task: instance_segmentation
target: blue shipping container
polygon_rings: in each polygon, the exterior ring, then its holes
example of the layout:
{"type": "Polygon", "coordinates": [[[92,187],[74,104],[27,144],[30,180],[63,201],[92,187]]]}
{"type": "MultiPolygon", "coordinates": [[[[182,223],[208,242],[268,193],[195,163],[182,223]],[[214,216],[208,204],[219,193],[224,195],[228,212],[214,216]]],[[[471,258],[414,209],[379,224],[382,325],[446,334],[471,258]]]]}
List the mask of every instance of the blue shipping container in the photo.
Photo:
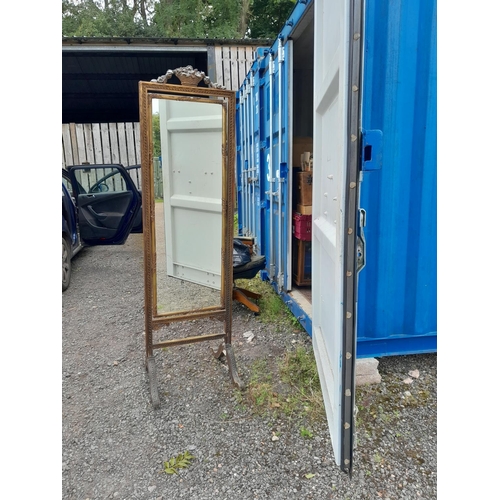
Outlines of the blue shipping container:
{"type": "MultiPolygon", "coordinates": [[[[365,239],[364,267],[359,273],[357,295],[357,358],[435,352],[437,348],[436,189],[437,168],[436,145],[436,0],[403,1],[365,0],[363,9],[364,29],[363,34],[360,137],[364,140],[359,162],[361,173],[358,206],[366,212],[365,226],[357,230],[365,239]]],[[[255,236],[256,252],[266,255],[267,267],[261,277],[268,279],[308,332],[312,336],[312,305],[310,289],[294,285],[293,272],[292,215],[297,206],[296,191],[301,152],[310,151],[314,155],[314,71],[315,29],[313,1],[299,1],[272,47],[259,49],[253,66],[238,94],[237,119],[237,199],[240,236],[255,236]]],[[[326,66],[334,55],[325,53],[322,59],[326,66]]]]}

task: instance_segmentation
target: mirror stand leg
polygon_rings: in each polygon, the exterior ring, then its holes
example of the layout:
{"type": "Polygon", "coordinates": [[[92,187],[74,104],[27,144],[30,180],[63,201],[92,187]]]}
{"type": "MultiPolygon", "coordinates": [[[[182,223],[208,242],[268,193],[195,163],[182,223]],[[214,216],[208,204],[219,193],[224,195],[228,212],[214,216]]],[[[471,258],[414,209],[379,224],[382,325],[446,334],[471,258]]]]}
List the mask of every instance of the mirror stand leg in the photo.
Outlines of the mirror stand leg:
{"type": "Polygon", "coordinates": [[[216,352],[214,349],[211,349],[214,356],[214,357],[220,361],[221,361],[222,356],[226,355],[225,354],[225,344],[223,343],[222,342],[216,352]]]}
{"type": "Polygon", "coordinates": [[[154,357],[152,355],[147,358],[146,367],[148,372],[150,388],[151,398],[152,404],[154,409],[159,408],[160,404],[158,388],[157,377],[156,365],[154,357]]]}
{"type": "Polygon", "coordinates": [[[224,356],[226,357],[230,376],[234,385],[240,390],[244,388],[244,385],[239,376],[237,371],[235,358],[233,349],[231,344],[221,343],[217,351],[211,348],[214,357],[220,361],[222,361],[224,356]]]}
{"type": "Polygon", "coordinates": [[[232,345],[227,343],[225,346],[228,365],[229,371],[233,384],[240,390],[244,388],[244,385],[238,374],[236,366],[236,362],[232,345]]]}

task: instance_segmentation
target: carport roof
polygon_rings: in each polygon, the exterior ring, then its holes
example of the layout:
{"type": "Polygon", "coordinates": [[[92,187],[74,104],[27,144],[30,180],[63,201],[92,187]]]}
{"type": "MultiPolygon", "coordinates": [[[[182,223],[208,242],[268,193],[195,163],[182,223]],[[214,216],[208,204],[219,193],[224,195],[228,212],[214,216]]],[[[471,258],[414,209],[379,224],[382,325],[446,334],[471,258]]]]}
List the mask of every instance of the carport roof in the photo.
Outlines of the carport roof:
{"type": "Polygon", "coordinates": [[[138,81],[143,80],[148,81],[166,73],[167,69],[174,69],[181,66],[191,65],[214,78],[213,57],[213,47],[222,45],[232,46],[239,45],[270,46],[272,41],[267,39],[238,39],[234,40],[155,38],[109,38],[63,37],[62,42],[62,123],[134,122],[139,121],[138,98],[138,81]],[[208,56],[211,51],[212,57],[208,56]]]}

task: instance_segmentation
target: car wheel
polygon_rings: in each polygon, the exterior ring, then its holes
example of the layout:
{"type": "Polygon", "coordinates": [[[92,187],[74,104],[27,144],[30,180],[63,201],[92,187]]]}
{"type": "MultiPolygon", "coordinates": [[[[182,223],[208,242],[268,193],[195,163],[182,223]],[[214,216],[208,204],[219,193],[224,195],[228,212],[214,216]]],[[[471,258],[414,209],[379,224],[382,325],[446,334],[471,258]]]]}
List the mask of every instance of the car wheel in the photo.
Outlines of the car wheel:
{"type": "Polygon", "coordinates": [[[62,291],[64,291],[69,287],[71,275],[71,254],[70,247],[66,239],[63,236],[62,241],[62,291]]]}

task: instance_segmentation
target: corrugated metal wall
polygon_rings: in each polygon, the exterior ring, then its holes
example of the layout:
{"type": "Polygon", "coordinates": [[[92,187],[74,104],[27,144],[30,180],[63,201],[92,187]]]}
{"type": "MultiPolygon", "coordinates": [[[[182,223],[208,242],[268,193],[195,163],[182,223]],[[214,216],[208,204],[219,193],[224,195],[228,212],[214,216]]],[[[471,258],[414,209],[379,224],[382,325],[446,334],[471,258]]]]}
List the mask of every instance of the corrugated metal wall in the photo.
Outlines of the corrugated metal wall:
{"type": "Polygon", "coordinates": [[[381,170],[365,172],[361,188],[361,207],[367,210],[366,243],[366,266],[359,276],[358,355],[362,356],[436,351],[437,311],[437,280],[436,257],[437,250],[436,193],[437,173],[436,138],[436,0],[420,0],[416,2],[398,1],[367,1],[365,9],[365,57],[363,91],[362,126],[366,129],[380,129],[383,133],[383,160],[381,170]]]}
{"type": "MultiPolygon", "coordinates": [[[[384,1],[369,0],[365,4],[365,41],[362,112],[362,128],[380,130],[383,134],[383,158],[381,170],[365,171],[361,189],[360,205],[367,213],[365,232],[366,244],[366,266],[359,275],[358,302],[358,331],[357,356],[364,357],[433,352],[437,350],[437,282],[436,255],[437,251],[436,192],[437,176],[436,139],[436,0],[409,2],[404,0],[384,1]]],[[[261,153],[269,144],[269,113],[270,107],[267,63],[269,56],[252,67],[262,86],[256,115],[255,129],[249,134],[244,127],[237,132],[240,149],[238,160],[239,203],[240,231],[248,231],[252,208],[265,215],[254,229],[262,252],[267,253],[269,235],[268,218],[260,203],[251,203],[252,197],[245,197],[245,148],[250,134],[252,143],[259,144],[261,153]]],[[[301,69],[302,58],[297,58],[293,76],[294,135],[310,132],[307,117],[307,103],[312,97],[308,91],[309,83],[301,69]]],[[[266,184],[266,154],[261,159],[259,179],[263,186],[261,200],[270,188],[266,184]]],[[[240,89],[240,110],[245,108],[244,89],[240,89]]],[[[298,54],[302,41],[298,35],[293,42],[298,54]]],[[[294,19],[289,25],[298,26],[302,19],[294,19]]],[[[293,312],[304,317],[304,311],[299,308],[293,312]]]]}

